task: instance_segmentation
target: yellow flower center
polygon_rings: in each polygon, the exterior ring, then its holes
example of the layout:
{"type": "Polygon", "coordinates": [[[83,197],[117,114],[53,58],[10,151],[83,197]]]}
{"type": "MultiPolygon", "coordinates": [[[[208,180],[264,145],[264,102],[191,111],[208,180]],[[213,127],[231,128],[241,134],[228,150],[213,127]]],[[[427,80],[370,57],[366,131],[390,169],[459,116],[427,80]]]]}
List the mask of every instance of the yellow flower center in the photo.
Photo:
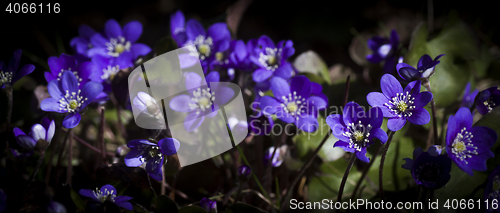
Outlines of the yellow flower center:
{"type": "Polygon", "coordinates": [[[202,44],[198,46],[198,50],[200,54],[204,55],[208,55],[210,53],[210,49],[209,45],[203,44],[202,44]]]}
{"type": "Polygon", "coordinates": [[[120,54],[125,50],[125,46],[122,44],[117,44],[115,47],[115,52],[119,54],[120,54]]]}
{"type": "Polygon", "coordinates": [[[198,101],[199,105],[206,107],[208,107],[210,104],[210,100],[206,97],[202,97],[201,99],[200,97],[199,103],[198,101]]]}
{"type": "Polygon", "coordinates": [[[401,101],[397,103],[396,106],[400,112],[405,112],[407,109],[408,108],[408,104],[406,102],[402,101],[401,101]]]}
{"type": "Polygon", "coordinates": [[[215,55],[217,61],[222,61],[224,57],[224,54],[221,52],[217,52],[215,55]]]}
{"type": "Polygon", "coordinates": [[[298,107],[296,103],[295,102],[291,102],[287,104],[287,108],[289,112],[296,112],[298,109],[298,107]]]}
{"type": "Polygon", "coordinates": [[[456,141],[458,142],[453,143],[452,147],[458,152],[463,152],[465,151],[467,147],[464,142],[460,141],[456,141]]]}
{"type": "Polygon", "coordinates": [[[268,65],[272,66],[277,64],[277,60],[276,56],[270,55],[269,54],[267,61],[268,65]]]}
{"type": "Polygon", "coordinates": [[[75,110],[78,106],[78,104],[76,100],[71,100],[69,103],[69,108],[73,110],[75,110]]]}
{"type": "Polygon", "coordinates": [[[355,131],[354,134],[354,139],[359,142],[360,141],[364,140],[364,136],[362,132],[358,131],[355,131]]]}

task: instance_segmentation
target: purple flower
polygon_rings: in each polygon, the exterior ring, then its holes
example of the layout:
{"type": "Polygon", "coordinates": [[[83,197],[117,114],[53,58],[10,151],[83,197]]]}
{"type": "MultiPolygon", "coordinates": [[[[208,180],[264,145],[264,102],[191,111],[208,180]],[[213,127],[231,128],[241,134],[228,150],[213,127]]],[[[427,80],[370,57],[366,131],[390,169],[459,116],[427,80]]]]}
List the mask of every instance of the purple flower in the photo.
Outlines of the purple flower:
{"type": "Polygon", "coordinates": [[[370,105],[374,107],[380,107],[385,117],[389,118],[387,126],[389,130],[396,131],[402,128],[405,124],[407,120],[411,123],[418,125],[422,125],[427,124],[430,120],[429,112],[423,108],[425,106],[430,102],[433,96],[430,92],[420,92],[421,82],[419,81],[413,81],[406,86],[404,90],[398,80],[390,74],[386,74],[381,78],[381,82],[380,84],[382,92],[372,92],[367,95],[367,100],[370,105]]]}
{"type": "Polygon", "coordinates": [[[253,80],[258,83],[264,82],[269,79],[273,76],[277,76],[286,79],[292,77],[293,71],[292,65],[286,61],[288,58],[294,54],[295,50],[293,47],[293,43],[291,40],[281,41],[276,45],[268,36],[264,35],[258,39],[257,43],[250,52],[251,52],[250,59],[253,63],[259,67],[253,74],[253,80]]]}
{"type": "Polygon", "coordinates": [[[5,65],[4,62],[0,61],[0,88],[4,88],[13,84],[23,77],[31,73],[35,68],[35,66],[31,64],[24,65],[18,72],[18,70],[22,53],[22,49],[19,49],[15,51],[8,64],[8,66],[5,65]]]}
{"type": "Polygon", "coordinates": [[[56,80],[60,81],[62,74],[66,72],[66,71],[70,71],[75,77],[77,81],[78,88],[81,89],[85,83],[89,81],[91,76],[97,71],[95,65],[90,62],[86,62],[78,63],[77,59],[73,56],[68,55],[64,54],[61,54],[60,57],[50,57],[48,60],[48,64],[51,72],[45,72],[44,74],[47,82],[51,82],[52,80],[56,80]]]}
{"type": "Polygon", "coordinates": [[[47,207],[47,213],[66,213],[67,211],[64,205],[60,203],[55,201],[51,201],[47,207]]]}
{"type": "Polygon", "coordinates": [[[216,201],[213,201],[208,198],[204,197],[206,198],[203,198],[200,202],[200,206],[206,210],[207,212],[211,212],[212,210],[216,211],[217,209],[217,205],[216,201]]]}
{"type": "Polygon", "coordinates": [[[91,38],[92,48],[88,50],[88,57],[92,58],[97,55],[99,55],[110,58],[115,58],[115,60],[121,61],[125,64],[123,68],[131,67],[134,65],[134,61],[140,56],[147,55],[151,50],[151,48],[144,44],[136,42],[142,33],[142,24],[137,21],[132,21],[126,24],[122,29],[117,21],[112,18],[105,23],[104,33],[96,33],[91,38]]]}
{"type": "Polygon", "coordinates": [[[228,50],[230,46],[231,35],[227,27],[226,23],[216,23],[212,25],[205,31],[204,27],[197,20],[192,19],[187,22],[186,26],[186,30],[187,40],[184,46],[193,45],[188,47],[193,47],[192,51],[197,53],[201,62],[201,65],[206,73],[211,62],[211,61],[216,60],[217,57],[222,58],[221,54],[228,50]]]}
{"type": "Polygon", "coordinates": [[[218,83],[220,77],[217,72],[211,72],[206,77],[206,81],[210,82],[210,86],[207,86],[201,76],[196,73],[190,72],[185,74],[185,85],[188,94],[182,94],[175,97],[170,100],[169,105],[172,110],[179,112],[188,113],[185,119],[184,124],[185,129],[190,132],[198,128],[201,124],[206,116],[212,117],[216,115],[218,110],[218,106],[223,105],[229,101],[234,96],[235,92],[233,89],[218,83]]]}
{"type": "Polygon", "coordinates": [[[464,107],[458,110],[456,114],[449,117],[446,138],[447,151],[448,155],[457,165],[461,169],[471,176],[473,175],[473,170],[480,171],[484,171],[487,169],[486,164],[486,160],[489,158],[494,157],[494,153],[490,149],[497,140],[497,133],[488,127],[478,126],[472,127],[473,117],[469,109],[464,107]]]}
{"type": "Polygon", "coordinates": [[[41,140],[45,140],[49,146],[55,132],[55,124],[54,120],[51,121],[46,117],[42,119],[41,124],[34,124],[31,128],[31,130],[27,136],[21,129],[15,127],[13,130],[14,135],[18,144],[23,148],[30,151],[34,150],[37,143],[41,140]]]}
{"type": "Polygon", "coordinates": [[[92,47],[92,43],[90,42],[91,38],[95,33],[96,35],[96,31],[94,30],[89,26],[85,24],[83,24],[79,26],[78,30],[79,36],[73,38],[70,42],[71,47],[79,54],[84,55],[86,56],[87,50],[92,47]]]}
{"type": "Polygon", "coordinates": [[[103,91],[102,85],[96,82],[90,81],[84,84],[81,89],[79,88],[78,81],[73,72],[64,72],[60,78],[62,80],[54,80],[50,81],[47,87],[49,93],[51,97],[47,98],[42,101],[40,106],[43,111],[62,113],[68,113],[62,123],[63,127],[68,128],[73,128],[77,126],[81,119],[80,112],[103,91]]]}
{"type": "Polygon", "coordinates": [[[112,91],[111,84],[114,78],[122,69],[127,68],[129,62],[121,59],[125,58],[114,58],[106,57],[99,55],[97,55],[92,58],[92,62],[95,67],[94,71],[90,77],[91,81],[100,82],[103,84],[104,89],[103,89],[106,93],[110,93],[112,91]]]}
{"type": "Polygon", "coordinates": [[[480,92],[476,97],[475,102],[475,106],[479,113],[483,115],[484,115],[492,111],[496,106],[500,105],[500,89],[496,86],[494,86],[480,92]]]}
{"type": "Polygon", "coordinates": [[[185,26],[185,19],[184,14],[180,11],[178,11],[171,15],[170,24],[171,35],[174,40],[177,44],[180,47],[184,45],[187,39],[186,31],[185,26]]]}
{"type": "Polygon", "coordinates": [[[230,43],[228,48],[221,51],[215,53],[215,58],[211,61],[210,66],[210,70],[218,70],[219,66],[221,68],[229,69],[234,68],[240,69],[247,70],[251,64],[251,62],[248,56],[249,56],[246,45],[242,40],[232,40],[230,43]]]}
{"type": "Polygon", "coordinates": [[[417,68],[415,68],[405,63],[398,63],[396,67],[399,74],[404,80],[409,81],[419,80],[426,79],[433,75],[434,73],[435,66],[441,62],[437,60],[441,57],[445,55],[444,54],[438,55],[433,61],[432,59],[429,55],[425,54],[419,59],[418,63],[417,68]]]}
{"type": "Polygon", "coordinates": [[[474,104],[474,101],[478,93],[478,90],[476,89],[473,91],[471,91],[471,87],[470,82],[466,85],[460,107],[466,107],[470,109],[471,109],[474,104]]]}
{"type": "Polygon", "coordinates": [[[94,191],[89,189],[80,189],[79,194],[86,197],[91,198],[96,202],[100,203],[104,203],[105,201],[109,201],[114,203],[118,206],[128,210],[130,211],[133,210],[133,205],[128,201],[134,198],[127,196],[117,196],[117,192],[115,188],[111,185],[108,184],[103,186],[102,185],[101,189],[96,188],[94,191]]]}
{"type": "Polygon", "coordinates": [[[332,130],[332,134],[339,140],[334,145],[334,147],[339,147],[347,152],[356,153],[357,158],[365,162],[369,162],[370,160],[366,155],[367,147],[374,143],[374,139],[379,139],[382,143],[386,142],[388,137],[385,131],[380,128],[383,122],[382,111],[379,107],[372,108],[366,113],[363,108],[354,102],[349,102],[345,107],[342,116],[338,114],[330,115],[326,118],[326,122],[332,130]]]}
{"type": "Polygon", "coordinates": [[[127,166],[132,167],[138,167],[146,163],[145,169],[152,178],[161,182],[162,178],[163,155],[167,155],[170,156],[176,154],[179,148],[180,144],[178,140],[174,138],[165,138],[160,140],[157,144],[145,139],[138,139],[130,141],[127,145],[131,150],[125,157],[124,161],[127,166]]]}
{"type": "Polygon", "coordinates": [[[239,176],[243,176],[248,177],[250,175],[251,171],[250,167],[247,165],[244,164],[238,167],[238,174],[239,176]]]}
{"type": "Polygon", "coordinates": [[[317,117],[317,112],[320,110],[325,108],[327,104],[323,98],[312,94],[312,90],[311,83],[307,77],[303,76],[297,76],[292,78],[290,84],[282,78],[278,77],[273,77],[270,81],[271,85],[271,89],[275,97],[265,96],[260,99],[261,106],[260,106],[267,115],[275,113],[278,118],[287,123],[293,123],[300,129],[307,132],[312,132],[316,131],[318,126],[317,117]]]}
{"type": "Polygon", "coordinates": [[[269,147],[266,151],[265,155],[264,156],[264,165],[268,165],[268,162],[269,164],[271,158],[273,158],[272,161],[271,162],[273,167],[278,167],[283,163],[283,159],[281,153],[281,148],[275,151],[275,147],[269,147]],[[272,156],[274,151],[275,153],[274,156],[274,157],[272,156]]]}
{"type": "Polygon", "coordinates": [[[413,153],[414,157],[414,160],[407,158],[403,159],[407,162],[402,166],[402,168],[410,170],[413,178],[417,185],[421,185],[427,188],[432,189],[437,189],[443,187],[450,179],[451,163],[451,159],[445,155],[441,155],[442,148],[438,146],[431,146],[427,152],[423,152],[423,151],[420,147],[415,149],[413,153]]]}
{"type": "Polygon", "coordinates": [[[372,63],[379,63],[385,60],[384,69],[385,73],[394,73],[394,69],[398,59],[397,55],[398,53],[399,37],[396,31],[392,29],[390,36],[390,40],[379,36],[375,36],[368,40],[368,47],[374,52],[366,56],[367,60],[372,63]]]}
{"type": "Polygon", "coordinates": [[[495,212],[500,212],[500,208],[495,209],[491,208],[491,204],[494,199],[499,200],[500,198],[500,165],[498,165],[490,174],[487,179],[487,183],[484,190],[484,200],[486,200],[491,203],[488,206],[489,208],[487,212],[492,212],[497,211],[495,212]]]}

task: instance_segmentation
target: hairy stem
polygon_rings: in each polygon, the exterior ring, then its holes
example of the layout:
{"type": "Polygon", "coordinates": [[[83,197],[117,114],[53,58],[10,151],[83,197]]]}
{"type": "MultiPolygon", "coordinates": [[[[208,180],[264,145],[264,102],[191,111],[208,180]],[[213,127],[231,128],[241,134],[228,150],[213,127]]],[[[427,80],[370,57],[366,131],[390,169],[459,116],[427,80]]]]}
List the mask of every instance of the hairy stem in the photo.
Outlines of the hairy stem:
{"type": "MultiPolygon", "coordinates": [[[[106,146],[104,137],[105,119],[105,107],[103,106],[100,111],[101,112],[100,117],[99,136],[99,141],[101,145],[101,159],[102,165],[106,165],[107,164],[106,157],[106,146]]],[[[120,117],[118,117],[118,120],[120,120],[120,117]]]]}
{"type": "Polygon", "coordinates": [[[379,170],[379,188],[381,199],[385,198],[384,197],[383,186],[383,168],[385,160],[386,155],[391,142],[395,133],[394,131],[390,131],[388,136],[388,140],[384,147],[384,149],[381,158],[379,170]]]}
{"type": "Polygon", "coordinates": [[[69,131],[70,136],[68,139],[68,160],[67,171],[67,175],[66,184],[71,186],[72,178],[72,158],[73,152],[72,154],[73,146],[73,132],[71,131],[69,131]]]}
{"type": "MultiPolygon", "coordinates": [[[[347,167],[342,179],[341,183],[337,197],[337,202],[339,203],[341,202],[344,189],[348,175],[356,159],[356,155],[353,153],[352,152],[350,159],[350,160],[347,167]]],[[[337,212],[341,211],[339,210],[341,209],[337,209],[337,212]]]]}
{"type": "MultiPolygon", "coordinates": [[[[431,103],[432,122],[433,124],[433,137],[434,145],[438,145],[439,144],[438,137],[438,133],[437,120],[435,103],[434,98],[432,98],[431,103]]],[[[425,88],[431,93],[432,93],[430,83],[427,79],[426,81],[422,83],[425,88]]],[[[432,143],[429,142],[427,145],[427,150],[431,145],[432,147],[432,143]]]]}

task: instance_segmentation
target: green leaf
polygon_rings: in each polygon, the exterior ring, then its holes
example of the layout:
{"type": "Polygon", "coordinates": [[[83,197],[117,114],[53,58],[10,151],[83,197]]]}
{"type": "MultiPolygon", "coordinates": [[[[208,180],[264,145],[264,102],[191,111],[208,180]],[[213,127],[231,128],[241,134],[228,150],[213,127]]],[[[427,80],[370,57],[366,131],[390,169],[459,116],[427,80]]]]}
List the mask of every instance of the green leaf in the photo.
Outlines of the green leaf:
{"type": "Polygon", "coordinates": [[[266,212],[259,209],[258,208],[247,204],[241,203],[237,203],[232,205],[224,212],[227,213],[263,213],[266,212]]]}
{"type": "Polygon", "coordinates": [[[71,198],[79,211],[85,211],[85,203],[81,198],[78,193],[77,193],[72,189],[70,192],[70,194],[71,198]]]}
{"type": "Polygon", "coordinates": [[[435,191],[435,198],[440,200],[453,199],[467,199],[475,188],[484,183],[487,177],[487,174],[480,172],[474,172],[474,175],[472,177],[463,171],[454,163],[452,163],[452,168],[450,174],[451,177],[449,182],[443,187],[435,191]]]}
{"type": "Polygon", "coordinates": [[[179,211],[175,202],[168,197],[164,195],[161,195],[157,197],[155,213],[165,212],[174,213],[178,213],[179,211]]]}
{"type": "Polygon", "coordinates": [[[314,74],[321,76],[322,79],[329,84],[331,84],[331,81],[328,68],[326,64],[320,56],[315,52],[311,50],[304,52],[298,56],[297,57],[293,63],[294,67],[300,72],[306,72],[314,74]]]}
{"type": "Polygon", "coordinates": [[[206,213],[208,212],[204,209],[198,206],[188,206],[186,207],[180,208],[178,212],[181,213],[206,213]]]}
{"type": "Polygon", "coordinates": [[[441,62],[435,67],[435,73],[430,79],[430,83],[436,104],[441,107],[446,107],[452,104],[463,91],[463,89],[471,77],[471,69],[478,66],[476,64],[481,62],[476,62],[480,57],[479,51],[475,44],[475,40],[471,31],[466,24],[460,21],[450,21],[446,27],[434,38],[427,42],[428,36],[427,26],[424,22],[418,25],[413,34],[410,44],[410,48],[405,58],[405,62],[412,66],[416,67],[419,59],[422,55],[427,54],[433,58],[441,54],[447,54],[440,59],[441,62]]]}
{"type": "Polygon", "coordinates": [[[154,49],[155,55],[158,56],[167,52],[169,52],[176,49],[177,48],[177,44],[175,42],[170,36],[167,36],[162,38],[155,44],[154,49]]]}

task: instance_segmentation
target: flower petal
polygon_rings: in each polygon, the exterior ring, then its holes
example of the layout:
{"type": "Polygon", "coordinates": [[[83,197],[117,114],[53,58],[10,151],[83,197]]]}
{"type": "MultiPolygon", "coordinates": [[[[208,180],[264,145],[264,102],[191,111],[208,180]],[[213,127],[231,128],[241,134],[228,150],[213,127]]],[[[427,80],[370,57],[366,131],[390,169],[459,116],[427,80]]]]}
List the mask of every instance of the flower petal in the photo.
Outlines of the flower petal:
{"type": "Polygon", "coordinates": [[[72,113],[70,114],[69,114],[64,118],[62,123],[63,127],[70,129],[76,127],[79,123],[81,119],[81,115],[78,113],[72,113]]]}
{"type": "Polygon", "coordinates": [[[260,107],[265,114],[275,114],[279,107],[280,109],[281,104],[279,101],[272,97],[269,96],[265,96],[260,99],[260,107]]]}
{"type": "Polygon", "coordinates": [[[122,30],[120,25],[116,20],[112,19],[110,19],[105,23],[104,30],[105,33],[108,38],[118,38],[118,36],[122,36],[122,30]]]}
{"type": "Polygon", "coordinates": [[[16,73],[14,77],[13,77],[11,81],[12,83],[16,82],[23,77],[31,73],[35,68],[35,66],[31,64],[26,64],[28,65],[25,65],[17,72],[16,73]]]}
{"type": "Polygon", "coordinates": [[[83,108],[85,107],[91,102],[102,92],[103,88],[102,84],[95,82],[92,81],[88,82],[83,86],[81,94],[82,98],[86,99],[84,103],[82,104],[81,108],[83,108]]]}
{"type": "Polygon", "coordinates": [[[86,197],[91,198],[95,200],[96,200],[96,197],[94,195],[94,191],[89,189],[80,189],[79,192],[80,195],[86,197]]]}
{"type": "Polygon", "coordinates": [[[259,69],[255,71],[254,72],[252,75],[253,79],[256,83],[258,83],[262,82],[268,79],[273,75],[273,71],[268,70],[264,69],[259,69]]]}
{"type": "Polygon", "coordinates": [[[473,118],[471,113],[469,109],[464,107],[461,107],[457,112],[454,117],[455,119],[455,121],[458,125],[459,130],[460,129],[464,128],[464,127],[468,129],[472,127],[473,118]]]}
{"type": "Polygon", "coordinates": [[[405,123],[406,123],[406,119],[397,117],[393,117],[395,118],[389,118],[388,121],[387,126],[389,130],[393,131],[397,131],[404,127],[405,123]]]}
{"type": "Polygon", "coordinates": [[[45,138],[46,141],[51,142],[52,139],[55,133],[55,127],[56,129],[55,122],[53,119],[48,126],[49,127],[46,127],[47,130],[45,138]]]}
{"type": "Polygon", "coordinates": [[[162,180],[162,174],[163,161],[164,161],[163,157],[160,157],[161,159],[152,158],[147,161],[146,164],[146,168],[145,168],[149,175],[154,179],[160,181],[162,180]]]}
{"type": "Polygon", "coordinates": [[[312,87],[311,86],[310,81],[307,77],[303,76],[297,76],[291,79],[290,88],[291,92],[295,93],[293,95],[302,96],[300,97],[305,98],[309,97],[312,91],[312,87]]]}
{"type": "Polygon", "coordinates": [[[173,138],[163,138],[165,139],[161,139],[158,143],[159,148],[160,147],[162,154],[170,156],[176,154],[179,149],[180,145],[180,143],[177,139],[173,138]]]}
{"type": "Polygon", "coordinates": [[[416,109],[422,108],[426,106],[431,101],[433,97],[432,93],[426,91],[419,93],[416,97],[415,95],[414,105],[416,109]]]}
{"type": "Polygon", "coordinates": [[[332,114],[334,115],[330,115],[326,118],[326,122],[330,127],[332,131],[332,134],[338,139],[344,141],[349,140],[343,133],[345,132],[345,128],[343,122],[342,118],[341,120],[341,115],[337,114],[332,114]]]}
{"type": "Polygon", "coordinates": [[[60,86],[60,85],[57,80],[53,80],[48,83],[47,88],[48,92],[53,99],[58,100],[62,98],[63,94],[62,88],[58,86],[60,86]]]}
{"type": "Polygon", "coordinates": [[[11,72],[15,73],[17,70],[19,66],[21,57],[22,55],[22,50],[20,49],[15,50],[15,51],[10,59],[8,66],[8,70],[11,72]]]}
{"type": "Polygon", "coordinates": [[[287,97],[291,94],[290,87],[288,83],[285,79],[278,77],[273,77],[270,81],[271,85],[271,89],[275,97],[278,101],[283,102],[283,98],[286,97],[287,97]]]}
{"type": "Polygon", "coordinates": [[[127,143],[127,147],[131,148],[132,149],[136,149],[143,148],[145,146],[150,146],[148,145],[155,146],[156,144],[149,141],[150,140],[142,139],[134,139],[136,140],[132,140],[127,143]]]}
{"type": "Polygon", "coordinates": [[[295,125],[300,129],[306,132],[315,132],[318,128],[318,123],[317,118],[312,115],[307,115],[300,115],[296,121],[295,125]]]}
{"type": "Polygon", "coordinates": [[[344,141],[338,140],[340,141],[335,142],[334,146],[332,147],[339,147],[343,149],[344,151],[354,153],[355,151],[355,149],[349,147],[349,143],[344,141]]]}
{"type": "Polygon", "coordinates": [[[419,108],[421,109],[416,109],[412,111],[412,114],[409,118],[408,116],[408,121],[413,124],[420,125],[424,125],[430,122],[430,116],[428,111],[424,108],[419,108]]]}
{"type": "Polygon", "coordinates": [[[143,155],[146,154],[145,151],[146,150],[131,149],[124,158],[124,160],[125,164],[129,167],[136,167],[140,166],[145,162],[141,159],[144,159],[143,155]]]}
{"type": "Polygon", "coordinates": [[[343,120],[345,125],[347,125],[355,123],[360,119],[358,118],[364,118],[365,116],[365,114],[363,109],[361,106],[354,102],[350,102],[346,104],[346,105],[343,112],[343,120]]]}
{"type": "Polygon", "coordinates": [[[17,127],[14,127],[13,132],[14,136],[17,137],[22,135],[26,135],[22,130],[17,127]]]}
{"type": "Polygon", "coordinates": [[[379,107],[382,111],[384,117],[391,117],[394,115],[393,114],[385,104],[388,103],[389,103],[390,100],[383,94],[379,92],[370,92],[367,96],[367,102],[373,107],[379,107]]]}
{"type": "Polygon", "coordinates": [[[41,101],[43,102],[40,103],[40,107],[43,111],[50,112],[54,112],[63,113],[67,112],[67,111],[59,106],[59,101],[53,98],[47,98],[41,101]]]}
{"type": "Polygon", "coordinates": [[[384,74],[381,79],[381,81],[380,86],[383,94],[387,96],[389,99],[396,96],[398,92],[399,93],[403,93],[403,89],[400,83],[399,82],[393,75],[389,74],[384,74]]]}
{"type": "Polygon", "coordinates": [[[132,43],[136,42],[137,40],[141,35],[143,30],[142,25],[139,21],[132,21],[128,23],[123,27],[123,36],[124,36],[126,40],[130,41],[132,43]]]}
{"type": "Polygon", "coordinates": [[[283,64],[274,71],[274,75],[282,78],[287,79],[291,77],[292,77],[293,71],[293,69],[290,63],[289,64],[288,62],[283,64]]]}
{"type": "Polygon", "coordinates": [[[186,117],[184,121],[184,126],[186,130],[186,131],[191,132],[198,128],[200,126],[204,119],[204,116],[200,114],[201,115],[196,114],[196,112],[190,112],[186,117]]]}
{"type": "Polygon", "coordinates": [[[193,19],[190,19],[186,24],[186,32],[188,39],[188,40],[193,41],[200,35],[204,36],[206,35],[204,27],[201,24],[201,23],[193,19]]]}
{"type": "MultiPolygon", "coordinates": [[[[116,202],[116,197],[115,199],[115,204],[118,206],[128,210],[131,211],[133,210],[133,205],[129,202],[116,202]]],[[[120,196],[123,197],[125,196],[120,196]]]]}
{"type": "Polygon", "coordinates": [[[31,127],[30,135],[35,141],[39,141],[37,140],[41,139],[45,140],[46,132],[45,128],[40,124],[36,124],[31,127]]]}
{"type": "Polygon", "coordinates": [[[208,29],[207,36],[209,36],[214,40],[212,41],[217,41],[225,39],[230,39],[231,35],[229,31],[226,23],[221,22],[211,25],[208,29]]]}
{"type": "Polygon", "coordinates": [[[380,128],[376,128],[378,129],[372,131],[371,133],[375,139],[376,138],[378,139],[382,142],[380,143],[384,143],[388,140],[388,136],[384,130],[380,128]]]}
{"type": "Polygon", "coordinates": [[[171,99],[169,105],[172,110],[179,112],[191,112],[192,110],[189,106],[190,103],[194,103],[189,95],[183,94],[181,95],[179,95],[171,99]]]}
{"type": "Polygon", "coordinates": [[[366,115],[365,118],[362,119],[362,123],[366,125],[369,124],[373,127],[371,128],[380,128],[382,124],[383,120],[383,113],[381,109],[381,107],[374,107],[370,109],[369,110],[365,115],[366,115]]]}
{"type": "Polygon", "coordinates": [[[364,162],[369,163],[370,161],[370,157],[369,159],[366,155],[367,152],[366,147],[362,147],[360,152],[356,152],[356,157],[360,160],[364,162]]]}
{"type": "Polygon", "coordinates": [[[17,137],[16,136],[16,141],[19,145],[25,149],[29,150],[33,150],[36,144],[36,142],[31,136],[25,135],[21,135],[17,137]]]}
{"type": "Polygon", "coordinates": [[[431,64],[433,60],[432,59],[428,54],[426,54],[422,56],[421,57],[418,62],[417,69],[420,70],[424,70],[428,68],[431,64]]]}
{"type": "Polygon", "coordinates": [[[306,100],[308,104],[307,105],[309,109],[308,109],[307,113],[310,114],[317,112],[319,110],[325,109],[327,105],[327,102],[322,98],[318,96],[311,96],[306,100]]]}
{"type": "Polygon", "coordinates": [[[65,71],[62,75],[61,80],[61,87],[63,90],[63,94],[67,93],[67,92],[71,93],[74,92],[78,92],[78,82],[73,72],[69,71],[65,71]]]}
{"type": "Polygon", "coordinates": [[[131,50],[133,55],[132,56],[133,59],[136,59],[141,56],[145,56],[151,52],[151,48],[148,46],[144,44],[140,43],[136,43],[132,45],[131,50]]]}

